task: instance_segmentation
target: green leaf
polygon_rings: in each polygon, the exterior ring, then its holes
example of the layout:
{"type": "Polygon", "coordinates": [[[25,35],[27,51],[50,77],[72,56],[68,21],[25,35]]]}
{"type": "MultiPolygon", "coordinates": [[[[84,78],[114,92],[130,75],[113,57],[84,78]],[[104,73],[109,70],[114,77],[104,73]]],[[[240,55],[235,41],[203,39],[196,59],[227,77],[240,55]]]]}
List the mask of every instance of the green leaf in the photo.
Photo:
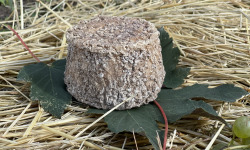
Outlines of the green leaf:
{"type": "Polygon", "coordinates": [[[72,96],[68,93],[66,89],[66,85],[64,83],[64,73],[66,61],[67,60],[64,59],[53,62],[51,66],[45,65],[47,64],[41,63],[33,64],[25,66],[21,69],[17,78],[17,80],[28,81],[26,82],[31,82],[31,87],[30,98],[33,100],[39,100],[42,107],[46,111],[59,118],[61,117],[67,104],[70,104],[72,96]]]}
{"type": "Polygon", "coordinates": [[[166,73],[165,77],[164,82],[163,84],[168,88],[175,88],[179,86],[184,82],[184,78],[186,78],[189,73],[190,69],[191,68],[177,68],[176,66],[178,63],[180,54],[180,50],[176,47],[177,48],[173,48],[173,45],[172,38],[170,38],[168,34],[164,29],[163,27],[159,29],[160,35],[159,39],[160,37],[161,45],[162,49],[163,63],[166,73]]]}
{"type": "Polygon", "coordinates": [[[222,150],[228,147],[228,144],[224,143],[219,143],[215,145],[214,145],[211,150],[222,150]]]}
{"type": "MultiPolygon", "coordinates": [[[[246,91],[233,85],[227,84],[214,88],[208,88],[208,85],[195,84],[195,85],[177,90],[166,89],[162,89],[157,98],[158,103],[162,106],[167,116],[169,122],[174,122],[182,117],[191,113],[195,110],[199,108],[201,108],[207,113],[206,115],[215,117],[215,119],[219,120],[225,123],[225,121],[221,118],[217,118],[217,114],[213,108],[208,104],[203,101],[195,101],[190,99],[195,98],[203,98],[213,100],[229,102],[233,102],[238,99],[247,94],[249,93],[246,91]]],[[[201,113],[205,115],[204,112],[201,113]]]]}
{"type": "MultiPolygon", "coordinates": [[[[108,115],[104,118],[105,121],[108,125],[108,127],[112,132],[117,133],[124,131],[128,131],[132,132],[141,133],[143,132],[149,140],[152,145],[153,145],[155,149],[159,149],[159,148],[157,140],[157,132],[159,133],[160,132],[154,117],[156,115],[150,115],[153,113],[161,115],[158,109],[154,109],[155,106],[150,104],[151,105],[145,105],[139,108],[131,109],[130,110],[114,111],[108,115]]],[[[103,114],[107,111],[103,110],[100,110],[92,108],[90,109],[89,109],[87,113],[90,113],[103,114]]]]}
{"type": "Polygon", "coordinates": [[[198,84],[197,84],[177,90],[170,90],[162,89],[158,96],[157,100],[162,99],[175,99],[179,98],[183,99],[197,98],[203,98],[215,100],[220,101],[233,102],[237,99],[241,98],[242,96],[247,94],[248,92],[243,89],[242,89],[231,84],[226,84],[219,86],[215,88],[208,88],[208,85],[198,84]]]}
{"type": "MultiPolygon", "coordinates": [[[[213,107],[201,100],[197,101],[191,98],[203,98],[221,101],[225,101],[230,102],[234,101],[244,95],[249,94],[244,90],[240,88],[230,85],[222,85],[218,87],[214,88],[208,88],[208,85],[195,84],[195,85],[181,89],[177,90],[169,89],[162,89],[158,96],[157,100],[163,109],[168,119],[168,122],[172,123],[178,120],[182,117],[189,114],[194,113],[194,112],[202,116],[221,121],[226,124],[227,124],[223,118],[219,117],[213,107]]],[[[153,104],[149,104],[141,107],[128,110],[120,111],[114,111],[104,118],[104,119],[108,126],[111,131],[116,133],[124,131],[137,132],[144,132],[154,147],[155,149],[159,149],[156,138],[156,133],[159,130],[155,123],[155,120],[159,121],[164,123],[163,117],[157,107],[153,104]]],[[[104,114],[107,110],[100,110],[92,108],[87,111],[90,113],[104,114]]]]}

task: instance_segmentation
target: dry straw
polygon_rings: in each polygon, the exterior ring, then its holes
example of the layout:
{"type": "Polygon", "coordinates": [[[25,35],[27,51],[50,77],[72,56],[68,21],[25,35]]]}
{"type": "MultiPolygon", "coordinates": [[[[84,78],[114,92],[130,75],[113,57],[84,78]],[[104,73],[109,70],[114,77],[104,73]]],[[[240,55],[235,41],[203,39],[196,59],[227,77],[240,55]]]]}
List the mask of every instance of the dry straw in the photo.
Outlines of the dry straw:
{"type": "MultiPolygon", "coordinates": [[[[43,62],[48,62],[67,57],[67,46],[64,34],[67,29],[81,20],[86,20],[98,15],[125,16],[144,18],[159,27],[163,26],[173,39],[175,44],[182,52],[180,66],[191,67],[191,73],[183,86],[188,86],[195,83],[208,84],[212,87],[227,83],[232,83],[249,91],[250,81],[250,5],[247,0],[210,0],[198,1],[194,0],[164,1],[133,0],[127,1],[120,0],[106,1],[93,0],[89,1],[78,0],[74,1],[62,0],[43,4],[41,1],[23,5],[14,0],[15,10],[12,16],[13,20],[1,21],[0,24],[10,24],[14,27],[35,55],[43,62]]],[[[86,132],[85,128],[98,119],[99,116],[85,114],[87,109],[74,102],[66,111],[61,120],[57,119],[45,112],[36,102],[31,103],[23,94],[29,95],[29,85],[16,81],[17,72],[26,64],[37,63],[23,47],[17,37],[10,31],[0,31],[0,73],[1,77],[0,84],[0,149],[84,149],[88,148],[95,149],[120,149],[125,148],[129,149],[136,148],[135,140],[139,149],[148,149],[153,148],[146,138],[140,134],[124,133],[115,134],[110,132],[103,120],[92,125],[86,132]],[[79,137],[75,137],[80,131],[84,131],[79,137]]],[[[188,115],[169,127],[169,145],[173,149],[209,149],[210,145],[230,142],[232,135],[231,131],[226,128],[221,129],[221,124],[215,121],[192,115],[188,115]]],[[[250,115],[249,96],[241,99],[234,103],[208,102],[218,110],[220,115],[229,123],[233,123],[236,118],[243,115],[250,115]]],[[[159,124],[160,129],[164,124],[159,124]]]]}

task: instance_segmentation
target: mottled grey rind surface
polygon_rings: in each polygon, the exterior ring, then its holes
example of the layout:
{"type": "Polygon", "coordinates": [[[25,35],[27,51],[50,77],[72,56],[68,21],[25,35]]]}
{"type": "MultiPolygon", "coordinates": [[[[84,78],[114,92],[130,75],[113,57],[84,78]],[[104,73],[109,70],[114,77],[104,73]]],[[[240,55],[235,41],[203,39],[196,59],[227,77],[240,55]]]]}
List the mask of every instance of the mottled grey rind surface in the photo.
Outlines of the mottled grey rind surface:
{"type": "Polygon", "coordinates": [[[105,109],[110,109],[133,95],[136,97],[118,108],[121,110],[140,106],[156,99],[163,83],[165,73],[162,60],[161,48],[159,38],[159,33],[153,24],[143,19],[123,17],[117,17],[99,16],[87,21],[82,21],[71,29],[67,31],[68,53],[65,74],[65,82],[67,86],[67,89],[77,100],[94,107],[105,109]]]}

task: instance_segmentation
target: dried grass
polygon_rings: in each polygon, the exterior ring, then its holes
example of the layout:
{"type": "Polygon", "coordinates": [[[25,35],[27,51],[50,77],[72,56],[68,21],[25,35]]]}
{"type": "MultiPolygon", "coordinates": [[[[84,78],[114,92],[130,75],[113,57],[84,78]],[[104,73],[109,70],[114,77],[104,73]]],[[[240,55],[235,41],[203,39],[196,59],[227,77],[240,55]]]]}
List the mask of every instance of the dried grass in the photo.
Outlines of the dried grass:
{"type": "MultiPolygon", "coordinates": [[[[168,33],[173,37],[175,45],[182,51],[180,66],[191,67],[191,73],[183,86],[188,86],[195,83],[208,84],[212,87],[227,83],[231,83],[250,91],[250,18],[250,3],[246,0],[211,0],[197,1],[193,0],[173,1],[152,1],[144,0],[140,1],[134,0],[117,4],[120,0],[108,1],[93,0],[89,1],[74,0],[78,3],[74,7],[72,1],[66,0],[58,2],[53,1],[46,4],[39,3],[22,6],[26,9],[21,8],[21,17],[17,17],[20,13],[16,10],[13,14],[13,20],[1,21],[0,24],[12,24],[29,47],[42,62],[48,62],[67,57],[67,46],[65,38],[65,31],[71,26],[84,19],[89,19],[98,15],[126,16],[143,18],[153,23],[158,27],[164,26],[168,33]],[[55,8],[67,5],[67,8],[59,10],[55,8]]],[[[13,35],[11,31],[2,31],[0,35],[0,105],[0,149],[110,149],[115,150],[124,148],[129,149],[135,148],[135,137],[138,149],[151,149],[152,147],[148,141],[143,135],[128,133],[115,134],[110,132],[102,119],[79,136],[76,136],[100,116],[85,114],[87,107],[82,107],[76,102],[69,106],[61,119],[57,119],[46,113],[37,103],[31,102],[27,96],[29,92],[29,85],[16,81],[17,72],[26,64],[37,63],[23,47],[17,37],[13,35]]],[[[215,143],[211,143],[211,145],[219,143],[228,143],[233,136],[229,129],[221,127],[221,123],[201,117],[189,115],[169,126],[169,144],[174,149],[205,149],[209,143],[213,139],[215,143]],[[214,139],[213,134],[218,135],[214,139]]],[[[225,103],[209,101],[218,111],[221,116],[229,123],[233,123],[237,117],[250,114],[249,96],[241,99],[234,103],[225,103]]],[[[15,0],[15,9],[20,8],[15,0]]],[[[163,128],[163,123],[158,125],[163,128]]]]}

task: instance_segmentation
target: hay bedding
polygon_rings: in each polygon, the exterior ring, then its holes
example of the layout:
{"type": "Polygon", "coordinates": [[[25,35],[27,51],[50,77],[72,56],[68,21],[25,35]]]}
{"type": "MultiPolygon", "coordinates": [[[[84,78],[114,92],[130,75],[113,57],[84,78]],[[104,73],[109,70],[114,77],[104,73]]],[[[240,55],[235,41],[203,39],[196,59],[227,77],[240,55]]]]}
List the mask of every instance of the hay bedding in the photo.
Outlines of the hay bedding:
{"type": "MultiPolygon", "coordinates": [[[[120,0],[106,2],[97,0],[85,1],[76,0],[74,3],[66,0],[57,2],[53,1],[44,5],[40,3],[26,5],[23,14],[16,10],[13,15],[13,19],[0,22],[2,24],[12,24],[32,51],[43,63],[67,57],[67,45],[64,32],[72,25],[83,19],[89,19],[99,14],[117,16],[121,15],[144,18],[159,27],[164,25],[167,32],[173,37],[175,45],[182,51],[180,66],[191,67],[191,73],[183,86],[188,86],[195,83],[208,84],[212,87],[227,83],[232,83],[249,91],[250,81],[250,9],[250,5],[248,1],[233,0],[229,1],[221,0],[213,0],[197,1],[193,0],[173,1],[150,1],[144,0],[140,1],[134,0],[127,2],[120,0]],[[45,7],[50,7],[55,10],[49,10],[45,7]]],[[[86,106],[81,106],[76,102],[69,106],[61,119],[57,119],[45,112],[37,103],[33,102],[26,96],[29,92],[29,85],[15,81],[18,71],[26,64],[37,63],[23,47],[17,37],[13,35],[11,31],[2,31],[0,35],[0,75],[0,145],[1,149],[99,149],[103,148],[110,149],[119,149],[123,148],[130,149],[135,148],[135,140],[139,149],[148,149],[153,148],[143,135],[136,134],[134,139],[133,133],[123,133],[115,134],[110,132],[103,121],[98,122],[85,132],[81,133],[87,126],[96,120],[100,116],[86,115],[86,106]]],[[[216,132],[220,134],[215,139],[215,144],[220,142],[227,143],[232,139],[232,133],[219,122],[196,116],[190,115],[183,118],[170,126],[168,145],[178,149],[203,149],[210,147],[209,143],[216,132]]],[[[228,123],[232,123],[237,117],[250,114],[249,96],[243,98],[232,104],[208,101],[228,123]]],[[[158,125],[163,128],[163,123],[158,125]]],[[[16,9],[22,7],[17,5],[16,9]]]]}

